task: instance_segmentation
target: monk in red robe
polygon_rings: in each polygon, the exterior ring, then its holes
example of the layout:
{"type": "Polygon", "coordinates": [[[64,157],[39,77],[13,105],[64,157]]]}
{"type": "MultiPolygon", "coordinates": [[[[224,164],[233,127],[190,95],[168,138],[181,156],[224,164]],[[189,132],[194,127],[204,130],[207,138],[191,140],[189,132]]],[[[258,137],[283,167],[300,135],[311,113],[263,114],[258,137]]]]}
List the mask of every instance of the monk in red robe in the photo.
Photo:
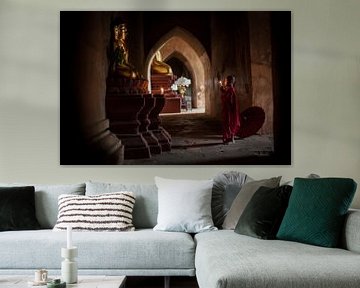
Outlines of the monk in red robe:
{"type": "Polygon", "coordinates": [[[235,76],[228,76],[225,85],[221,85],[221,92],[222,109],[223,143],[227,144],[230,142],[235,142],[234,140],[235,136],[238,131],[240,127],[239,109],[238,107],[236,94],[234,86],[235,80],[235,76]]]}

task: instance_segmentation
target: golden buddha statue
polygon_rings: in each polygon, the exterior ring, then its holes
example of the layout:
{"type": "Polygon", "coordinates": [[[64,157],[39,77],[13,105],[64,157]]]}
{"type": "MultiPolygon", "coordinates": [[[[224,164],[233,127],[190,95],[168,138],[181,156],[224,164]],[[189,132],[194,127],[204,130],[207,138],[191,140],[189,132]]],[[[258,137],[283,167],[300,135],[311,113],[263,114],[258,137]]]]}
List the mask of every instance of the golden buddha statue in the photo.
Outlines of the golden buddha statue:
{"type": "Polygon", "coordinates": [[[162,62],[162,57],[160,51],[158,50],[155,54],[155,56],[151,65],[151,73],[154,74],[173,75],[173,73],[170,65],[166,64],[167,63],[162,62]]]}
{"type": "Polygon", "coordinates": [[[127,29],[125,24],[114,25],[113,31],[114,35],[113,51],[112,60],[112,68],[113,72],[117,73],[121,76],[134,79],[139,78],[139,74],[136,70],[134,66],[131,65],[128,61],[129,52],[126,43],[127,29]]]}

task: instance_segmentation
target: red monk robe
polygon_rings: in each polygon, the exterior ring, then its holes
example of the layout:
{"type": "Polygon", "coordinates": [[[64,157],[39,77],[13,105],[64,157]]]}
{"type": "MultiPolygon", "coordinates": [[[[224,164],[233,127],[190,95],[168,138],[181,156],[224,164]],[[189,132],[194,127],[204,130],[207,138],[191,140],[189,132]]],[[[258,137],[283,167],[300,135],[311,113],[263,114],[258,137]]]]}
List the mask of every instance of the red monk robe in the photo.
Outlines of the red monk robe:
{"type": "Polygon", "coordinates": [[[234,138],[240,127],[239,109],[238,107],[236,94],[234,86],[235,77],[229,75],[226,80],[226,85],[221,87],[222,115],[223,137],[223,143],[227,144],[232,141],[234,143],[234,138]]]}

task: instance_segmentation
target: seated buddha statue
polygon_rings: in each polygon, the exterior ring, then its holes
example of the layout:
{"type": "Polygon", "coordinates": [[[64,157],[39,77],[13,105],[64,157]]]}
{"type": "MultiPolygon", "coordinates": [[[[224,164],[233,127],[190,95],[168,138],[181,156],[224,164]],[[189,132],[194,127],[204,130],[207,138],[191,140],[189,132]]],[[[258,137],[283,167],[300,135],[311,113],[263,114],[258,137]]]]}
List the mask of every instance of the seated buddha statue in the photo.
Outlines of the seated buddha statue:
{"type": "Polygon", "coordinates": [[[160,51],[155,52],[155,56],[151,65],[151,73],[154,74],[173,75],[173,73],[170,65],[169,65],[164,62],[162,62],[162,59],[160,51]]]}
{"type": "Polygon", "coordinates": [[[133,65],[130,64],[128,60],[129,52],[126,43],[127,29],[125,24],[118,24],[120,25],[115,25],[113,29],[114,37],[112,56],[112,71],[123,77],[128,78],[136,79],[140,76],[133,65]]]}

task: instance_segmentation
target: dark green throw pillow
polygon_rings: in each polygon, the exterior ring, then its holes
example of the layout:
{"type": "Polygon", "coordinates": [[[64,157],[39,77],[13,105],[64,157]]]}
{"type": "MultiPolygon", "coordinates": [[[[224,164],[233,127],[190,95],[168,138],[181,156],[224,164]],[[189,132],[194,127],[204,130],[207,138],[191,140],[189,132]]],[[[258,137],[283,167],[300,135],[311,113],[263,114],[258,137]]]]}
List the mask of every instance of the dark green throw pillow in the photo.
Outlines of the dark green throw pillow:
{"type": "Polygon", "coordinates": [[[234,231],[239,234],[245,235],[257,238],[266,239],[275,239],[278,230],[288,205],[289,198],[292,190],[291,186],[286,185],[276,188],[260,187],[255,193],[247,205],[238,222],[234,231]]]}
{"type": "Polygon", "coordinates": [[[24,187],[0,187],[0,231],[21,230],[26,230],[39,229],[40,226],[36,217],[35,210],[35,190],[33,186],[26,186],[24,187]]]}
{"type": "Polygon", "coordinates": [[[283,240],[295,241],[325,247],[338,247],[345,216],[350,206],[356,190],[356,182],[348,178],[323,178],[313,179],[295,178],[293,189],[285,215],[277,234],[277,238],[283,240]]]}

